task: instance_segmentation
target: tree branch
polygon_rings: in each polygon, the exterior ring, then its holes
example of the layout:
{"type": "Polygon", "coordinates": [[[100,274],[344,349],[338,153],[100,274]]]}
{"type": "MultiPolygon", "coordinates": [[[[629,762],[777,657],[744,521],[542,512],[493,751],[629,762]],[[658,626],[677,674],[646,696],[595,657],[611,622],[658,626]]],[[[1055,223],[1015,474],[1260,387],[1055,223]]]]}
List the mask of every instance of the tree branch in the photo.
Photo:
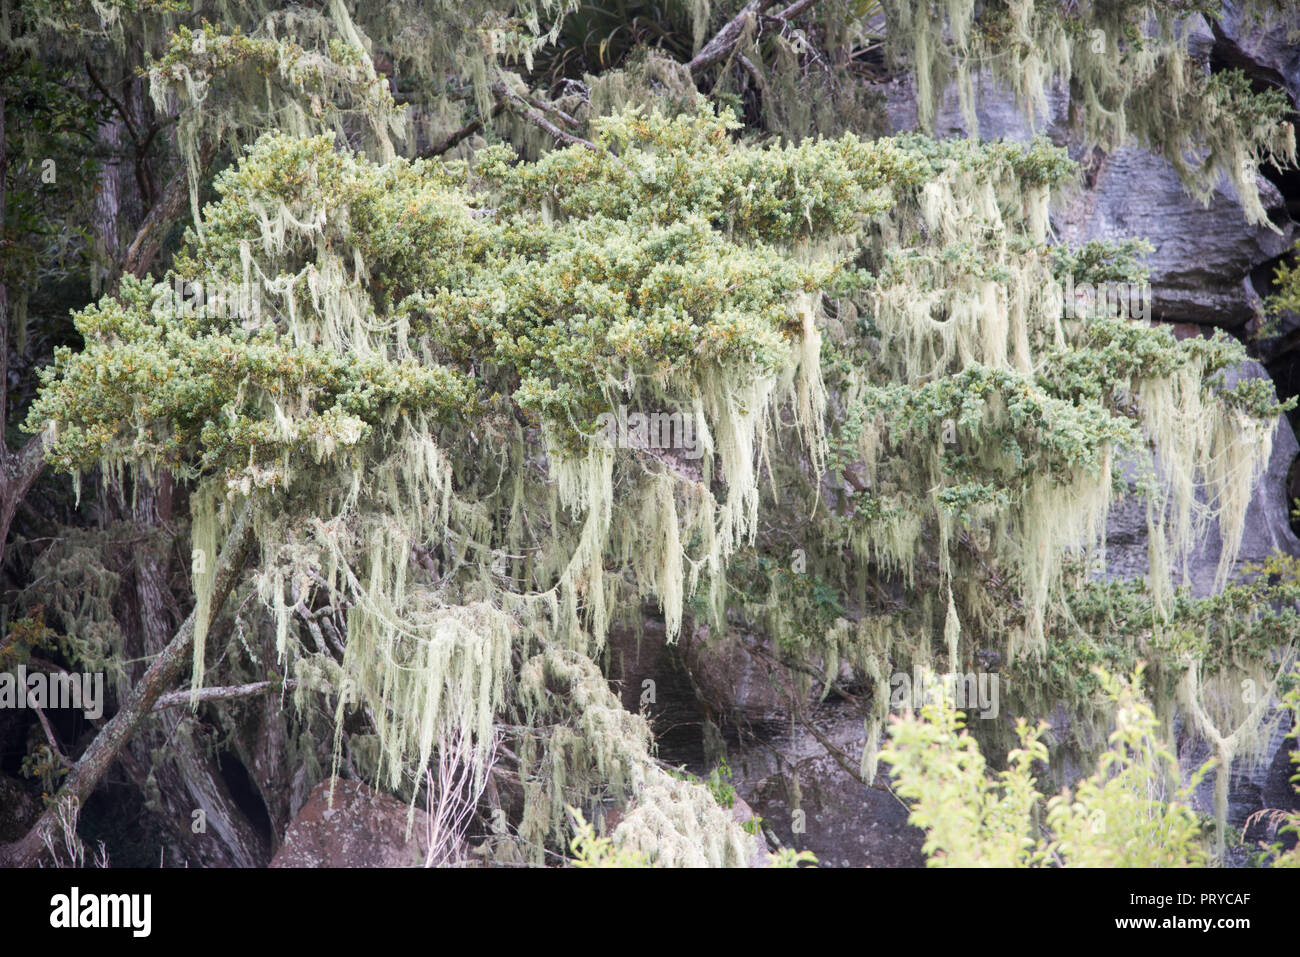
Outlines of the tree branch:
{"type": "Polygon", "coordinates": [[[819,0],[798,0],[778,13],[769,16],[770,18],[787,24],[791,20],[796,18],[821,1],[819,0]]]}
{"type": "MultiPolygon", "coordinates": [[[[469,137],[483,130],[485,124],[481,118],[476,117],[459,129],[450,134],[443,139],[417,154],[417,158],[423,159],[437,157],[449,151],[469,137]]],[[[504,109],[504,104],[498,103],[490,113],[490,117],[497,117],[504,109]]]]}
{"type": "Polygon", "coordinates": [[[43,708],[33,707],[52,751],[54,755],[64,767],[71,767],[72,763],[63,753],[43,708]]]}
{"type": "Polygon", "coordinates": [[[525,97],[526,101],[534,107],[544,112],[550,113],[558,118],[568,126],[572,128],[578,128],[582,125],[577,119],[561,109],[552,104],[549,104],[530,95],[525,97]]]}
{"type": "Polygon", "coordinates": [[[154,703],[152,711],[189,704],[194,697],[199,703],[253,696],[271,691],[293,690],[300,684],[295,678],[280,682],[264,681],[235,686],[203,688],[194,693],[187,689],[170,692],[159,697],[154,703]]]}
{"type": "MultiPolygon", "coordinates": [[[[129,274],[142,278],[147,275],[160,249],[168,227],[180,215],[189,195],[188,171],[182,166],[170,179],[157,202],[152,206],[128,248],[122,266],[121,274],[129,274]]],[[[216,154],[215,142],[200,147],[199,170],[206,169],[216,154]]]]}
{"type": "Polygon", "coordinates": [[[739,41],[749,20],[755,17],[777,21],[785,25],[817,4],[821,0],[797,0],[777,13],[768,15],[766,11],[775,5],[778,0],[750,0],[750,2],[711,39],[701,49],[687,65],[696,81],[706,70],[727,58],[739,41]]]}
{"type": "Polygon", "coordinates": [[[88,58],[84,61],[88,76],[94,85],[116,110],[122,118],[126,129],[133,142],[139,144],[139,138],[131,115],[120,99],[114,96],[103,82],[94,68],[91,62],[88,58]]]}
{"type": "MultiPolygon", "coordinates": [[[[129,697],[77,761],[55,799],[24,837],[10,845],[0,848],[0,864],[7,866],[34,866],[40,862],[46,842],[58,826],[57,807],[70,799],[82,807],[104,774],[167,688],[173,687],[185,672],[191,660],[196,615],[192,611],[170,642],[146,672],[129,697]]],[[[235,584],[254,543],[250,504],[246,505],[225,540],[214,574],[213,597],[209,614],[209,626],[214,621],[235,584]]]]}
{"type": "Polygon", "coordinates": [[[727,57],[738,41],[751,17],[758,16],[773,6],[778,0],[750,0],[750,2],[711,39],[702,48],[687,65],[694,77],[698,79],[704,71],[727,57]]]}
{"type": "MultiPolygon", "coordinates": [[[[0,441],[0,563],[3,559],[9,530],[18,507],[45,466],[46,435],[42,432],[31,437],[17,453],[9,452],[0,441]]],[[[0,330],[0,337],[6,334],[5,330],[0,330]]]]}
{"type": "Polygon", "coordinates": [[[600,153],[599,149],[594,143],[560,129],[544,117],[541,112],[531,107],[526,99],[509,89],[505,83],[498,82],[492,86],[492,91],[501,102],[509,101],[511,105],[522,117],[560,141],[572,145],[579,145],[593,152],[600,153]]]}

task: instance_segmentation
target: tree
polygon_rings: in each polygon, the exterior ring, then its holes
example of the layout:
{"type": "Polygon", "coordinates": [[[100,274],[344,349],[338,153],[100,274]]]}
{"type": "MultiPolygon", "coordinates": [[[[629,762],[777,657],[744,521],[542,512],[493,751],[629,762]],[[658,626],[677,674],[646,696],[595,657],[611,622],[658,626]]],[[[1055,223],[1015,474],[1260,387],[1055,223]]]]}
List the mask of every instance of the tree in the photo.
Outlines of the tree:
{"type": "MultiPolygon", "coordinates": [[[[213,680],[266,692],[293,684],[296,713],[279,726],[312,763],[321,731],[332,763],[418,800],[432,762],[453,747],[477,793],[489,775],[518,790],[510,849],[538,862],[569,847],[567,807],[625,804],[615,847],[666,864],[743,864],[746,835],[703,789],[658,764],[646,720],[621,708],[599,666],[611,621],[639,622],[643,600],[656,601],[671,641],[688,624],[765,633],[803,689],[812,675],[862,701],[870,726],[858,774],[872,781],[891,672],[943,658],[950,672],[991,651],[1050,701],[1092,707],[1098,688],[1077,685],[1087,655],[1161,647],[1156,676],[1180,684],[1204,729],[1257,719],[1254,706],[1217,713],[1203,690],[1244,673],[1271,681],[1270,652],[1293,639],[1248,616],[1250,643],[1172,587],[1178,561],[1215,520],[1224,541],[1220,586],[1231,572],[1249,493],[1282,407],[1265,381],[1221,382],[1245,351],[1227,337],[1187,341],[1116,315],[1070,316],[1061,285],[1142,280],[1140,243],[1053,244],[1048,200],[1076,168],[1054,145],[864,137],[846,131],[867,108],[858,93],[839,93],[825,112],[793,105],[856,76],[880,15],[892,54],[915,63],[922,122],[945,69],[965,78],[1007,53],[1015,76],[1066,77],[1086,135],[1110,144],[1130,126],[1168,151],[1194,190],[1224,169],[1253,194],[1243,163],[1294,162],[1294,137],[1272,97],[1196,67],[1174,3],[1080,10],[1015,3],[1002,13],[948,3],[946,32],[899,4],[752,3],[699,22],[687,63],[642,50],[603,75],[576,81],[546,47],[560,36],[568,6],[390,4],[365,16],[341,2],[284,11],[231,3],[217,23],[192,21],[169,7],[33,8],[30,27],[143,45],[156,128],[173,127],[171,184],[153,201],[103,297],[74,314],[84,347],[56,349],[25,422],[49,462],[75,479],[96,472],[136,523],[166,526],[138,506],[159,488],[188,508],[193,610],[178,631],[158,633],[154,666],[121,691],[120,710],[71,769],[62,796],[82,801],[192,659],[191,701],[213,680]],[[1090,580],[1107,512],[1132,466],[1149,503],[1153,576],[1124,593],[1090,580]],[[1155,89],[1186,119],[1165,134],[1142,110],[1155,89]],[[192,222],[158,266],[188,196],[192,222]],[[806,559],[787,571],[792,540],[806,559]],[[848,663],[857,694],[837,677],[848,663]]],[[[34,862],[58,818],[52,809],[9,858],[34,862]]],[[[151,578],[164,596],[171,539],[164,539],[151,578]]],[[[1029,108],[1042,91],[1018,85],[1029,108]]]]}

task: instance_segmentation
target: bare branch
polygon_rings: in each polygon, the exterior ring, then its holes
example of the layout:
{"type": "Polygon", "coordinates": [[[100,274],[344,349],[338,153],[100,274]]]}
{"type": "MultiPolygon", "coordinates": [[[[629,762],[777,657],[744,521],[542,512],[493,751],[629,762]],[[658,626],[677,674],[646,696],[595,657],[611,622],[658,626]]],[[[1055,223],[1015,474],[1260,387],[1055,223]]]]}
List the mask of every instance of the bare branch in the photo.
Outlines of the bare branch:
{"type": "Polygon", "coordinates": [[[554,115],[567,125],[573,128],[578,128],[582,125],[578,120],[563,110],[552,104],[547,103],[530,95],[525,97],[526,101],[535,108],[554,115]]]}
{"type": "Polygon", "coordinates": [[[775,5],[776,0],[752,0],[711,39],[687,65],[696,81],[708,69],[727,58],[738,42],[751,18],[760,17],[765,20],[774,20],[786,25],[816,5],[820,0],[797,0],[775,14],[767,14],[768,10],[775,5]]]}
{"type": "Polygon", "coordinates": [[[63,753],[59,745],[43,708],[33,707],[52,751],[56,758],[66,767],[71,767],[72,763],[63,753]]]}
{"type": "Polygon", "coordinates": [[[594,143],[560,129],[544,117],[538,110],[531,108],[527,99],[512,91],[505,84],[500,82],[492,85],[492,91],[500,101],[505,102],[521,116],[559,141],[572,145],[579,145],[593,152],[600,153],[599,149],[594,143]]]}
{"type": "MultiPolygon", "coordinates": [[[[483,130],[484,124],[482,119],[477,117],[460,128],[418,154],[417,158],[433,158],[444,154],[466,139],[483,130]]],[[[505,108],[499,102],[490,113],[490,117],[497,117],[505,108]]]]}
{"type": "Polygon", "coordinates": [[[134,121],[127,109],[120,99],[112,94],[99,76],[90,60],[86,58],[84,64],[89,78],[93,84],[108,101],[122,118],[126,129],[132,140],[138,145],[139,138],[134,121]]]}
{"type": "Polygon", "coordinates": [[[194,693],[187,689],[170,692],[159,697],[152,707],[154,711],[188,704],[195,698],[199,703],[248,697],[269,692],[284,690],[294,690],[299,682],[293,678],[282,682],[264,681],[241,685],[203,688],[194,693]]]}
{"type": "Polygon", "coordinates": [[[776,0],[750,0],[750,2],[711,39],[702,48],[687,65],[694,77],[698,78],[704,71],[726,58],[739,40],[750,18],[760,15],[776,4],[776,0]]]}
{"type": "Polygon", "coordinates": [[[771,15],[771,18],[785,23],[796,18],[821,1],[819,0],[796,0],[796,1],[778,13],[771,15]]]}
{"type": "MultiPolygon", "coordinates": [[[[8,532],[19,504],[23,501],[29,489],[43,470],[45,463],[46,438],[44,432],[31,437],[17,453],[11,453],[0,442],[0,561],[3,561],[8,532]]],[[[5,333],[0,329],[0,338],[5,333]]]]}
{"type": "MultiPolygon", "coordinates": [[[[148,273],[160,249],[168,229],[181,212],[188,199],[189,187],[188,171],[181,167],[171,178],[158,201],[152,206],[128,248],[122,267],[122,274],[130,274],[142,279],[148,273]]],[[[200,149],[199,168],[204,169],[210,164],[216,153],[215,144],[208,144],[200,149]]]]}
{"type": "Polygon", "coordinates": [[[766,82],[754,63],[747,57],[740,53],[737,58],[743,68],[750,77],[756,89],[761,93],[766,93],[767,89],[766,82]]]}

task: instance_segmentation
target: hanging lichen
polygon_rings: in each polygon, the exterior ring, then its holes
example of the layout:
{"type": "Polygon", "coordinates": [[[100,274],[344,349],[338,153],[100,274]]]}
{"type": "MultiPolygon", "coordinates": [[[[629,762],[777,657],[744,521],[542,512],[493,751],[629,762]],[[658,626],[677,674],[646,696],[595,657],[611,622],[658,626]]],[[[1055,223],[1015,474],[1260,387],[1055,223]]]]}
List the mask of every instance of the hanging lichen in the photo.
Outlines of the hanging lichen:
{"type": "MultiPolygon", "coordinates": [[[[253,579],[283,673],[300,676],[297,700],[332,695],[336,770],[353,717],[374,735],[373,775],[414,800],[440,742],[464,740],[476,784],[492,773],[498,725],[511,728],[525,802],[515,830],[535,858],[566,842],[566,807],[610,801],[627,809],[614,841],[673,865],[743,863],[744,835],[702,789],[676,779],[651,758],[649,727],[619,705],[596,664],[612,620],[646,597],[657,601],[673,641],[696,613],[722,628],[732,614],[764,616],[782,652],[815,660],[825,696],[844,664],[874,686],[861,771],[873,775],[888,701],[879,688],[899,666],[927,666],[938,653],[954,671],[980,648],[1009,663],[1044,659],[1079,587],[1078,567],[1098,561],[1105,519],[1129,457],[1139,462],[1156,552],[1167,541],[1175,561],[1149,581],[1159,615],[1176,603],[1173,576],[1213,520],[1222,535],[1221,584],[1232,569],[1252,480],[1268,453],[1276,400],[1254,387],[1223,388],[1214,377],[1244,354],[1225,340],[1187,342],[1121,319],[1067,320],[1057,288],[1066,270],[1138,275],[1123,250],[1049,248],[1049,195],[1074,169],[1055,147],[836,137],[760,148],[740,138],[733,114],[683,104],[590,117],[593,140],[526,161],[505,145],[479,149],[469,161],[408,160],[393,155],[401,124],[357,24],[340,2],[328,11],[265,18],[254,33],[178,32],[154,75],[157,98],[183,97],[181,147],[192,167],[204,137],[278,124],[225,172],[162,282],[126,279],[119,295],[78,313],[85,351],[58,353],[30,422],[51,428],[50,460],[67,469],[168,469],[191,485],[193,574],[199,617],[206,622],[216,547],[241,502],[251,504],[258,547],[253,579]],[[786,575],[753,601],[733,597],[727,576],[770,544],[763,519],[784,509],[808,524],[811,569],[842,601],[786,575]],[[196,37],[230,84],[274,82],[265,116],[194,110],[219,84],[193,75],[196,37]],[[198,309],[174,294],[180,283],[206,291],[198,309]]],[[[617,100],[654,73],[668,92],[682,73],[650,61],[599,93],[617,100]]],[[[949,43],[975,44],[966,5],[952,2],[949,43]]],[[[210,634],[196,629],[193,688],[203,686],[210,634]]],[[[486,113],[493,81],[485,66],[469,93],[486,113]]]]}

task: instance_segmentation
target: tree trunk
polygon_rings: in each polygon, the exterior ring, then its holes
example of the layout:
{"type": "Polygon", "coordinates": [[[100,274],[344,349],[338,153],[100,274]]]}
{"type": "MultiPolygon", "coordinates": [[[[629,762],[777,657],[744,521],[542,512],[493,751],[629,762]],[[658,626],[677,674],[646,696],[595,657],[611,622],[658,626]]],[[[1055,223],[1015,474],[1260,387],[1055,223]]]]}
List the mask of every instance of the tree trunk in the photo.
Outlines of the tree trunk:
{"type": "MultiPolygon", "coordinates": [[[[205,751],[199,738],[200,724],[187,708],[157,712],[129,745],[139,763],[152,772],[153,786],[147,795],[157,801],[159,817],[172,834],[177,861],[208,867],[263,867],[270,857],[263,838],[232,798],[216,760],[205,751]],[[195,811],[203,811],[204,831],[194,832],[195,811]]],[[[166,648],[174,626],[168,610],[166,575],[168,542],[160,540],[159,522],[169,518],[165,507],[161,515],[156,503],[170,495],[161,495],[142,476],[135,490],[135,524],[146,533],[146,542],[134,551],[135,600],[141,648],[130,657],[150,659],[166,648]]],[[[165,489],[171,481],[164,475],[159,482],[165,489]]]]}
{"type": "MultiPolygon", "coordinates": [[[[269,862],[269,847],[235,802],[221,774],[218,762],[203,746],[201,724],[187,708],[157,712],[129,745],[138,765],[150,771],[151,782],[139,781],[172,838],[176,863],[206,866],[258,867],[269,862]],[[195,812],[202,812],[203,829],[197,833],[195,812]]],[[[150,660],[165,649],[174,629],[168,605],[167,557],[170,541],[158,526],[168,519],[169,503],[170,479],[163,475],[158,489],[141,476],[136,487],[134,524],[146,533],[144,543],[133,550],[135,611],[139,624],[140,648],[131,650],[130,658],[150,660]]]]}
{"type": "MultiPolygon", "coordinates": [[[[17,842],[0,848],[0,864],[8,866],[36,866],[46,855],[45,842],[59,840],[59,806],[82,807],[112,763],[152,711],[154,704],[161,695],[175,688],[191,662],[196,612],[191,613],[164,650],[153,662],[127,699],[74,765],[57,795],[29,832],[17,842]]],[[[254,543],[250,506],[246,505],[226,539],[215,570],[209,625],[216,618],[235,584],[254,543]]]]}

